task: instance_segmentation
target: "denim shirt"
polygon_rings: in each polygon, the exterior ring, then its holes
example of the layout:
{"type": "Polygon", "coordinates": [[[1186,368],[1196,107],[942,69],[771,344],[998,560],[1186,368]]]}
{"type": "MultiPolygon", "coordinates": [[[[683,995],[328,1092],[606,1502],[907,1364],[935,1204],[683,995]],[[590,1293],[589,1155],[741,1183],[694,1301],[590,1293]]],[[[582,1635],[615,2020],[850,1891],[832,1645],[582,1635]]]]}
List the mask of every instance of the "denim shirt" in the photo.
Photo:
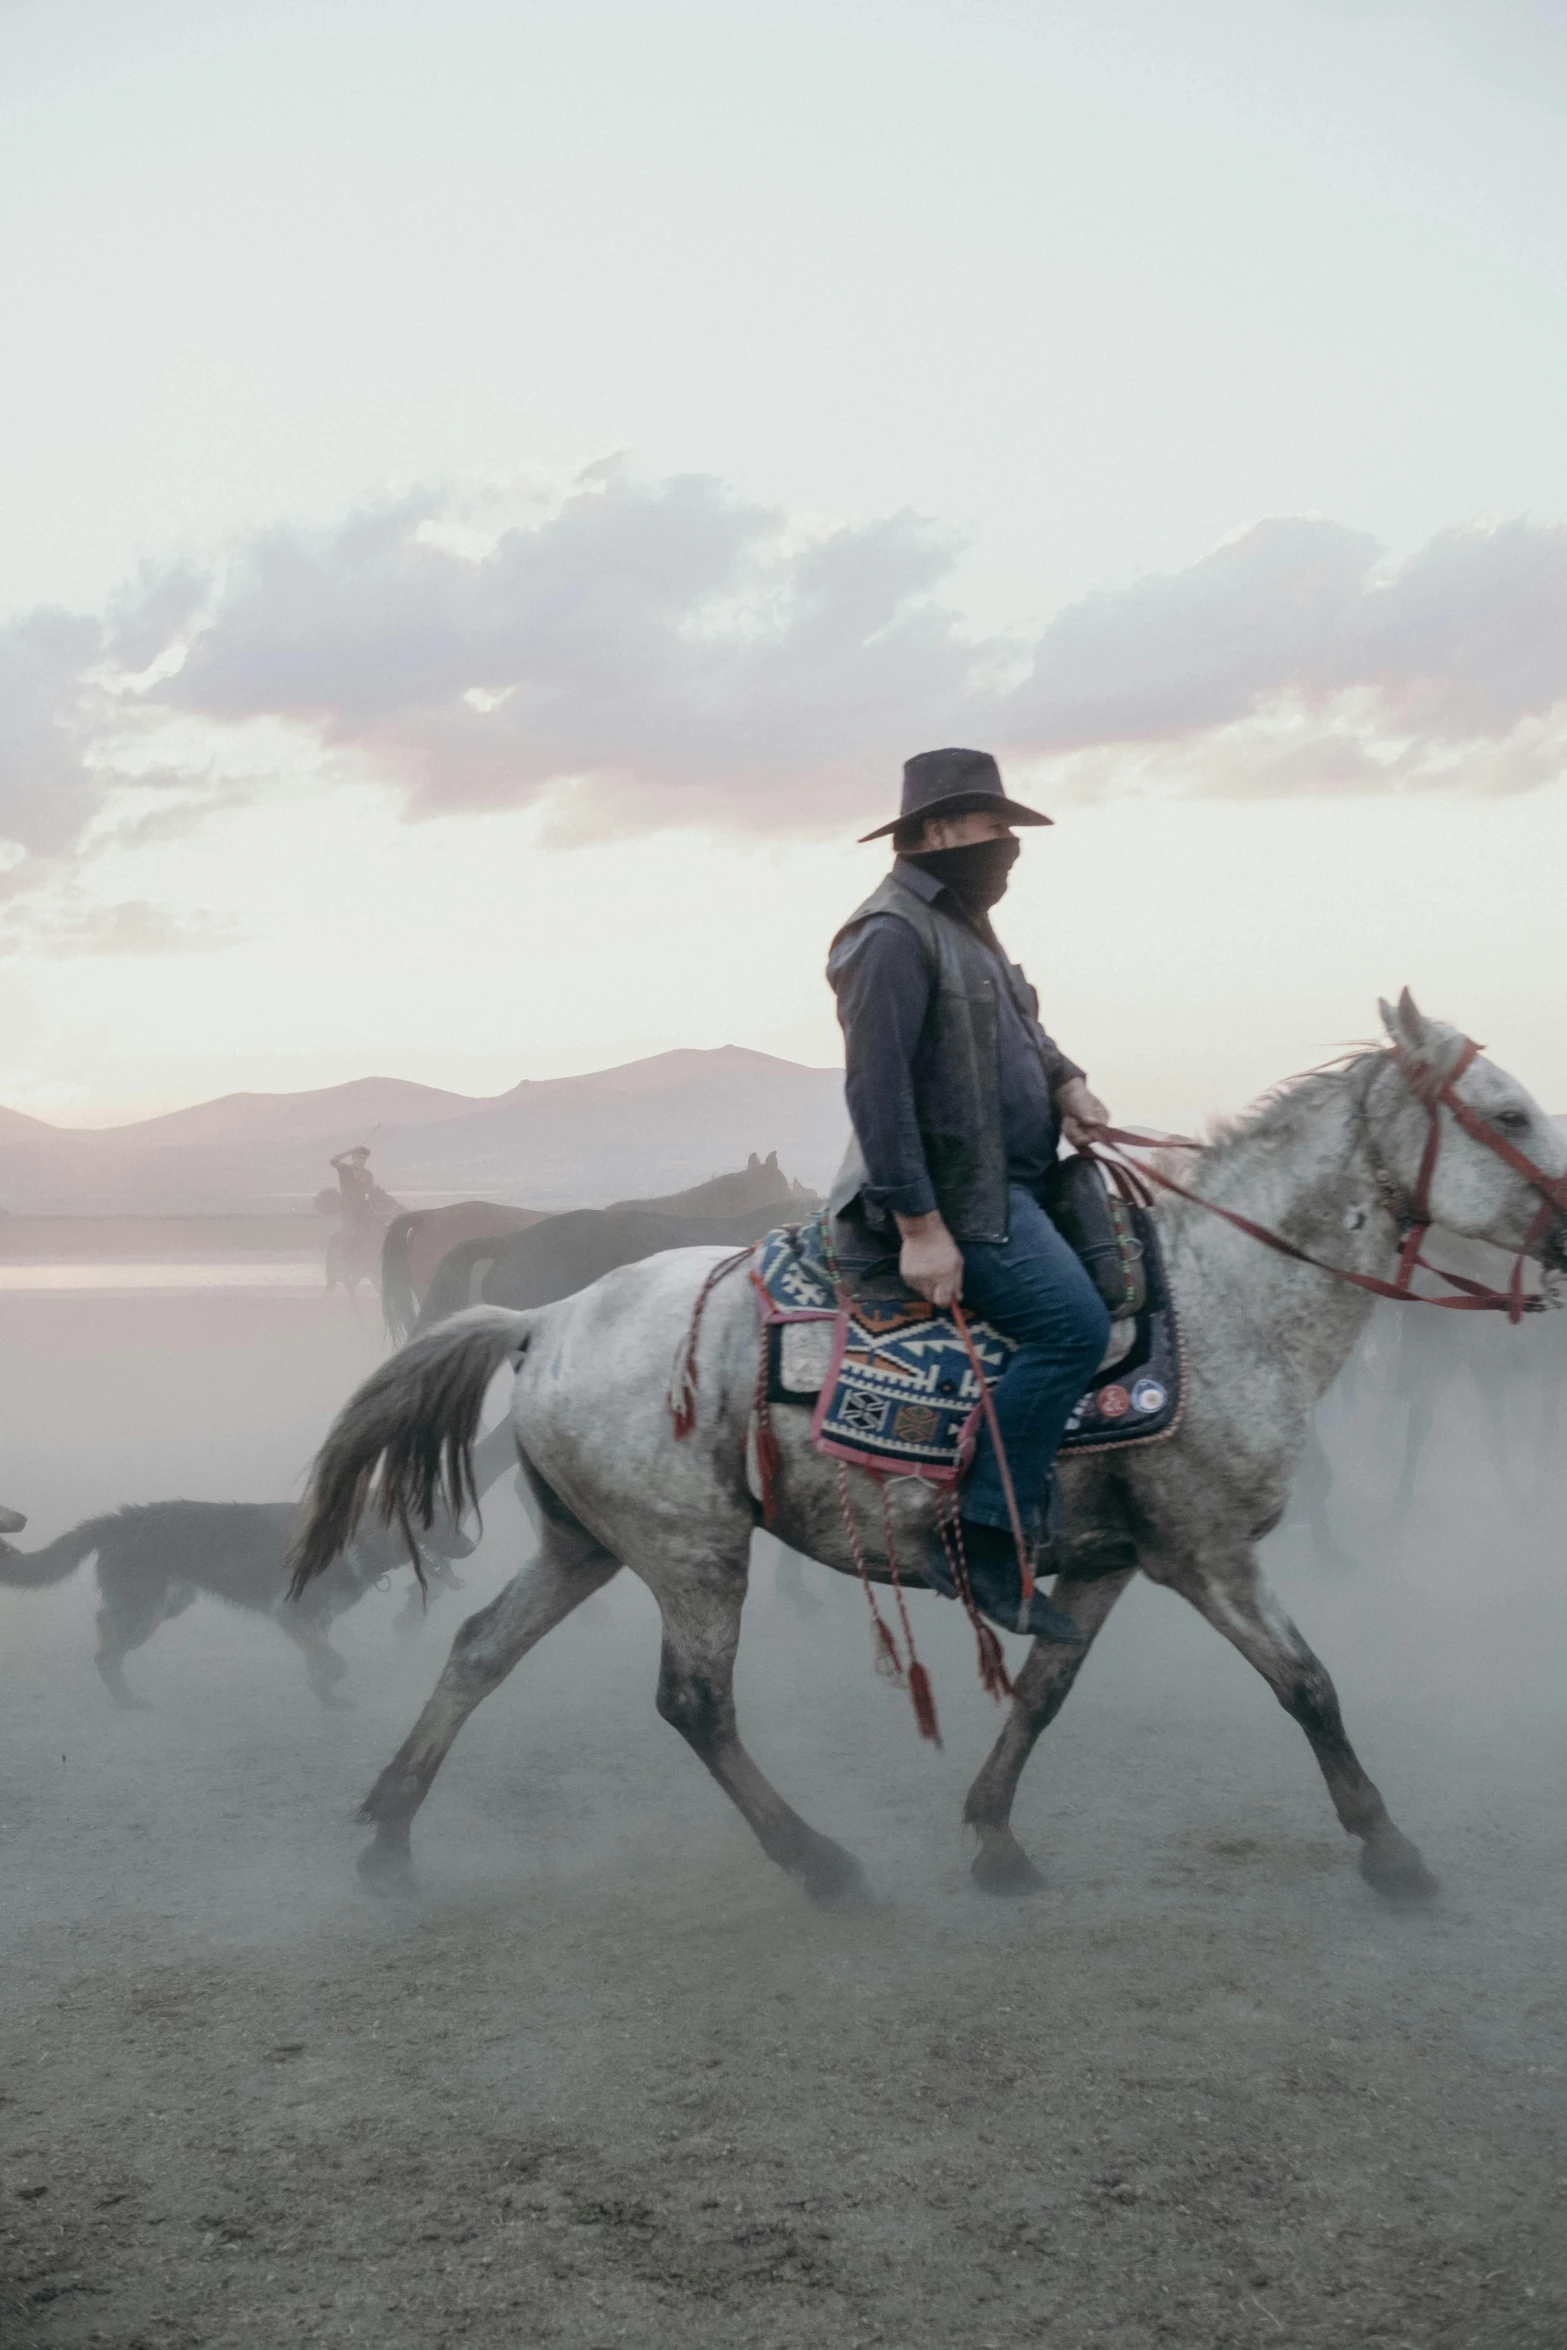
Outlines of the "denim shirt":
{"type": "MultiPolygon", "coordinates": [[[[931,980],[918,938],[897,915],[874,914],[835,946],[827,970],[845,1037],[847,1104],[868,1176],[863,1196],[875,1207],[906,1216],[929,1214],[937,1204],[915,1116],[912,1059],[930,1006],[931,980]]],[[[921,868],[900,857],[895,868],[899,882],[944,912],[960,916],[996,956],[998,976],[1000,1100],[1009,1179],[1035,1192],[1057,1154],[1060,1124],[1052,1096],[1068,1079],[1085,1074],[1046,1036],[1044,1060],[1014,1001],[990,925],[969,920],[955,896],[921,868]]]]}

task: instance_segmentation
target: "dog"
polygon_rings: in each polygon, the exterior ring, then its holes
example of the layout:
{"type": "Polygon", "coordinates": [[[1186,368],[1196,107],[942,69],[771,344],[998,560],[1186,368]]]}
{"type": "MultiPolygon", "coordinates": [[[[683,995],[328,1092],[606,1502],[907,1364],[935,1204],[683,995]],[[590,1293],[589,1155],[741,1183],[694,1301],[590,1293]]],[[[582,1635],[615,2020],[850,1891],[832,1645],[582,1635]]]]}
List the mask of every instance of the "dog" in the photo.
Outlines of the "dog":
{"type": "MultiPolygon", "coordinates": [[[[336,1690],[348,1666],[326,1637],[333,1622],[389,1573],[411,1561],[401,1532],[377,1526],[361,1533],[298,1603],[287,1601],[284,1559],[297,1510],[293,1503],[169,1501],[127,1507],[83,1522],[41,1549],[25,1552],[0,1539],[0,1586],[37,1589],[61,1582],[94,1553],[99,1591],[97,1669],[115,1703],[127,1710],[146,1710],[149,1704],[127,1685],[122,1659],[205,1592],[233,1606],[271,1615],[304,1656],[310,1686],[323,1705],[340,1708],[351,1703],[336,1690]]],[[[448,1522],[426,1537],[426,1570],[437,1587],[462,1588],[448,1562],[471,1555],[475,1544],[448,1522]]],[[[0,1513],[0,1529],[18,1532],[27,1520],[10,1510],[0,1513]]]]}

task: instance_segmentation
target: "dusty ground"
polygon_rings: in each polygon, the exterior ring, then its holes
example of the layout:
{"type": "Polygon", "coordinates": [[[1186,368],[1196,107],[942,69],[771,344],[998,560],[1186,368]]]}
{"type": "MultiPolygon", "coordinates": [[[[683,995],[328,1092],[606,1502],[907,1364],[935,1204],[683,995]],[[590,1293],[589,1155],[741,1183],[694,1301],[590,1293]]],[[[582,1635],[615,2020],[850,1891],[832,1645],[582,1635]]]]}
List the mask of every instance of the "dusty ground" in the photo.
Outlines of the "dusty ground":
{"type": "MultiPolygon", "coordinates": [[[[466,1601],[443,1600],[412,1641],[393,1628],[400,1595],[374,1596],[341,1631],[358,1711],[321,1714],[277,1631],[201,1604],[130,1662],[156,1713],[115,1714],[90,1667],[91,1581],[0,1597],[5,1887],[0,1993],[0,2339],[6,2350],[363,2343],[806,2350],[863,2344],[1091,2350],[1560,2349],[1567,2337],[1567,2152],[1563,2146],[1561,1602],[1550,1496],[1500,1539],[1458,1440],[1433,1465],[1419,1522],[1335,1581],[1284,1540],[1279,1579],[1335,1668],[1366,1758],[1447,1885],[1428,1913],[1390,1913],[1359,1883],[1298,1736],[1243,1666],[1161,1594],[1134,1592],[1026,1784],[1019,1825],[1049,1877],[1043,1899],[996,1906],[969,1888],[957,1807],[993,1726],[951,1622],[924,1603],[948,1750],[921,1750],[901,1700],[872,1677],[859,1597],[812,1570],[821,1610],[796,1619],[760,1572],[744,1658],[743,1709],[755,1751],[807,1814],[860,1852],[883,1899],[869,1911],[823,1916],[774,1873],[651,1704],[656,1640],[651,1605],[628,1581],[542,1648],[469,1727],[420,1824],[421,1899],[387,1908],[359,1895],[351,1806],[407,1726],[466,1601]]],[[[0,1498],[32,1511],[38,1537],[121,1500],[285,1494],[326,1414],[374,1352],[334,1300],[0,1300],[0,1498]]],[[[500,1511],[470,1580],[481,1597],[506,1573],[517,1523],[500,1511]]]]}

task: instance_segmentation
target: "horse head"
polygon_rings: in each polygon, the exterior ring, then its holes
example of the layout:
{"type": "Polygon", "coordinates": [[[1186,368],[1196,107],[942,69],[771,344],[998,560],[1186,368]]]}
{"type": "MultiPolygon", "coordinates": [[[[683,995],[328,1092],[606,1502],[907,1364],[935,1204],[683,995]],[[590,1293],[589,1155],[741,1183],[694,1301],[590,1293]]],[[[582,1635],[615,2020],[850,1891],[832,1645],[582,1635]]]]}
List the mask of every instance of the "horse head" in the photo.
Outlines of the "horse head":
{"type": "Polygon", "coordinates": [[[1537,1258],[1557,1270],[1567,1267],[1567,1137],[1527,1090],[1455,1029],[1423,1015],[1406,987],[1395,1006],[1383,1001],[1379,1006],[1400,1082],[1374,1087],[1367,1110],[1378,1164],[1405,1217],[1537,1258]]]}
{"type": "MultiPolygon", "coordinates": [[[[26,1515],[4,1507],[0,1507],[0,1535],[15,1533],[24,1529],[27,1523],[26,1515]]],[[[0,1541],[0,1551],[8,1551],[10,1546],[0,1541]]]]}

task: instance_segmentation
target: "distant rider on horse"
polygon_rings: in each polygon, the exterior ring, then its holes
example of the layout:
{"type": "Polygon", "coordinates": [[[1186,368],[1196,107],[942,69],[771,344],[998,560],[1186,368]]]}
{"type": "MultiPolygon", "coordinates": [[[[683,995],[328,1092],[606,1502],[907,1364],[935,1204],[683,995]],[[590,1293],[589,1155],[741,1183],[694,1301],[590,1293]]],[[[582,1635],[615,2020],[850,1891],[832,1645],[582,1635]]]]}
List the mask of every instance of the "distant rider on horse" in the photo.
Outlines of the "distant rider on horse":
{"type": "Polygon", "coordinates": [[[346,1231],[358,1226],[378,1233],[387,1218],[398,1212],[398,1203],[378,1185],[369,1168],[370,1153],[367,1146],[355,1146],[329,1160],[339,1179],[343,1226],[346,1231]]]}
{"type": "MultiPolygon", "coordinates": [[[[1017,1344],[993,1394],[996,1418],[1028,1542],[1038,1541],[1059,1442],[1108,1345],[1109,1314],[1086,1270],[1040,1204],[1040,1186],[1057,1157],[1060,1136],[1083,1141],[1110,1113],[1039,1023],[1037,992],[1005,954],[989,919],[1021,850],[1014,829],[1053,821],[1005,796],[996,760],[984,752],[949,748],[914,756],[904,765],[901,815],[863,838],[893,837],[892,870],[836,934],[827,967],[846,1041],[846,1092],[854,1138],[828,1204],[835,1244],[847,1268],[890,1255],[896,1232],[902,1281],[939,1309],[959,1301],[1017,1344]]],[[[976,1603],[1004,1628],[1080,1643],[1084,1635],[1038,1591],[1026,1608],[997,1453],[987,1429],[981,1433],[961,1504],[961,1550],[976,1603]]],[[[938,1535],[923,1566],[927,1582],[955,1597],[947,1552],[938,1535]]],[[[1036,1570],[1047,1576],[1068,1562],[1066,1546],[1045,1541],[1036,1570]]]]}

